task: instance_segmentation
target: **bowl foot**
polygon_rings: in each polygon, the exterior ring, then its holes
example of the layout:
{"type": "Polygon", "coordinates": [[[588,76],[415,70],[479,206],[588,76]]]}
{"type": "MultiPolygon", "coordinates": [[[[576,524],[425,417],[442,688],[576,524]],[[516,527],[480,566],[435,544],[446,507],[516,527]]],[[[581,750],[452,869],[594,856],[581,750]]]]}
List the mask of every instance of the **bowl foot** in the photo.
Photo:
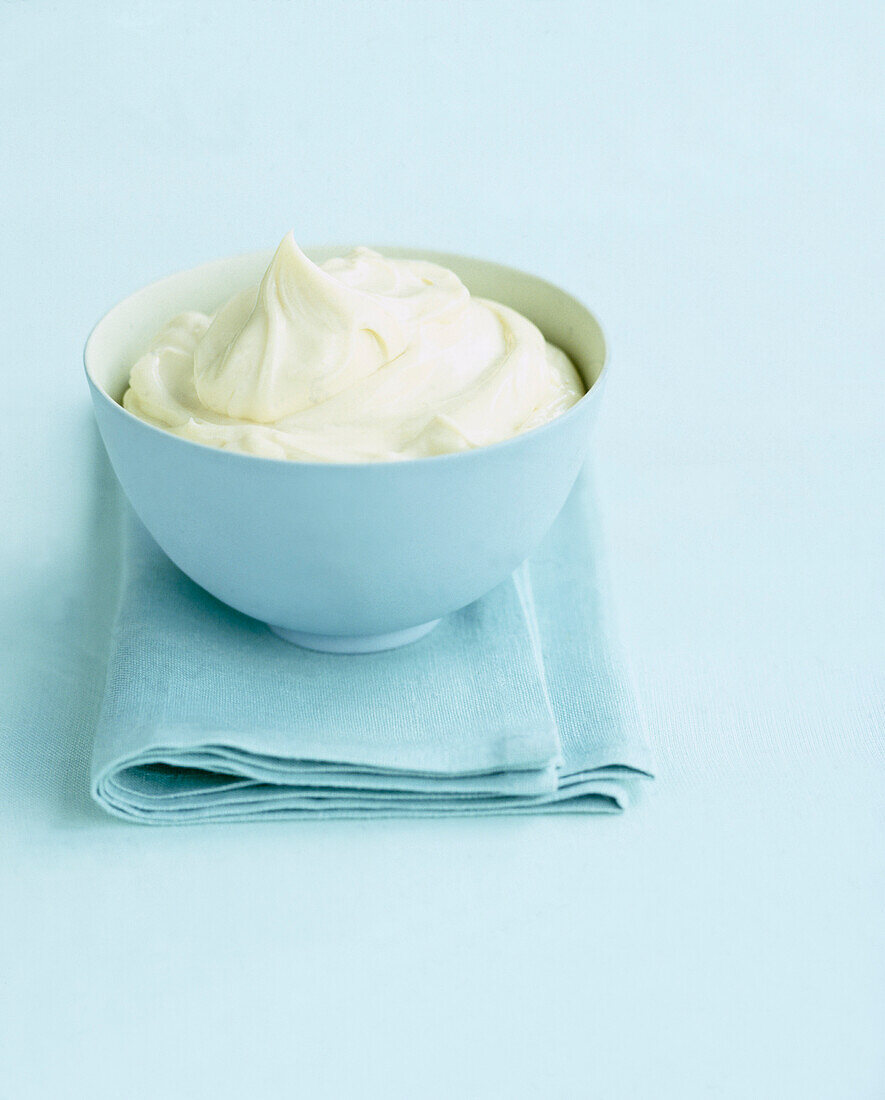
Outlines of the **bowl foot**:
{"type": "Polygon", "coordinates": [[[382,634],[357,636],[326,635],[307,633],[269,625],[270,630],[283,640],[314,651],[343,654],[372,653],[399,647],[418,640],[430,632],[441,621],[439,619],[399,631],[382,634]]]}

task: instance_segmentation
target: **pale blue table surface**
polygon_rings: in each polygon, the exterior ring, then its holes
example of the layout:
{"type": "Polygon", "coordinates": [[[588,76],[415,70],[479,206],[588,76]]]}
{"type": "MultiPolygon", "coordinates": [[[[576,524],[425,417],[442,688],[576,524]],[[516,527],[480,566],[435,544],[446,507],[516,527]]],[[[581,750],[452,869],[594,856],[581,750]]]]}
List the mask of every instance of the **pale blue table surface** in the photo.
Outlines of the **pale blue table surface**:
{"type": "Polygon", "coordinates": [[[877,5],[324,3],[63,5],[10,3],[0,6],[0,515],[0,1098],[344,1097],[875,1098],[885,1097],[885,706],[885,487],[882,240],[881,13],[877,5]],[[406,243],[483,255],[538,272],[584,297],[609,329],[615,359],[594,453],[619,617],[656,749],[658,777],[641,805],[616,818],[309,823],[147,830],[104,817],[87,799],[87,764],[106,647],[113,555],[98,491],[107,478],[79,365],[85,334],[108,305],[153,277],[220,255],[274,244],[290,226],[302,242],[406,243]]]}

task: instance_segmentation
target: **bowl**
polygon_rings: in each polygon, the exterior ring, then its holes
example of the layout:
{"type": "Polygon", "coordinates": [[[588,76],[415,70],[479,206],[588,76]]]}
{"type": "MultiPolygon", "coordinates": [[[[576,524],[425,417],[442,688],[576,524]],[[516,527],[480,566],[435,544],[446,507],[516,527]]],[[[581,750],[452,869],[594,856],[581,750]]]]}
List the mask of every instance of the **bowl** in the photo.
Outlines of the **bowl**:
{"type": "MultiPolygon", "coordinates": [[[[292,461],[244,455],[185,440],[140,420],[121,406],[131,367],[156,332],[176,313],[194,309],[210,313],[241,288],[258,283],[272,255],[267,250],[214,261],[154,282],[119,303],[96,325],[85,347],[85,367],[98,426],[114,471],[135,512],[167,556],[196,583],[230,607],[266,623],[283,638],[315,650],[346,653],[372,652],[411,642],[427,633],[442,617],[469,604],[502,582],[538,546],[563,506],[585,459],[600,398],[607,349],[600,326],[588,309],[564,291],[532,275],[491,262],[427,250],[378,247],[393,257],[419,256],[452,269],[475,295],[500,301],[530,318],[550,341],[568,353],[587,385],[588,393],[555,420],[503,442],[470,451],[404,461],[334,464],[292,461]]],[[[306,250],[317,263],[349,250],[333,247],[306,250]]]]}

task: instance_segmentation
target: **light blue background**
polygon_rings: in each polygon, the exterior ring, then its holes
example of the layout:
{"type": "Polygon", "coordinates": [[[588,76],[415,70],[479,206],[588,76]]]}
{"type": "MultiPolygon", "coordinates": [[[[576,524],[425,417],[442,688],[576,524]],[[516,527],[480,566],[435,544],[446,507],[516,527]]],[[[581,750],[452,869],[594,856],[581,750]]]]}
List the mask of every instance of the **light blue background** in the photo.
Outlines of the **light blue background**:
{"type": "Polygon", "coordinates": [[[885,1095],[885,872],[883,447],[881,17],[875,4],[324,4],[64,5],[7,3],[0,7],[0,266],[2,534],[0,552],[0,1097],[300,1097],[878,1098],[885,1095]],[[643,805],[620,818],[307,824],[147,831],[104,818],[86,799],[87,760],[101,677],[113,557],[102,487],[108,485],[79,363],[90,324],[114,301],[152,278],[218,255],[274,244],[290,226],[302,242],[391,242],[473,253],[534,270],[582,296],[606,323],[615,355],[595,452],[619,615],[657,752],[659,777],[643,805]]]}

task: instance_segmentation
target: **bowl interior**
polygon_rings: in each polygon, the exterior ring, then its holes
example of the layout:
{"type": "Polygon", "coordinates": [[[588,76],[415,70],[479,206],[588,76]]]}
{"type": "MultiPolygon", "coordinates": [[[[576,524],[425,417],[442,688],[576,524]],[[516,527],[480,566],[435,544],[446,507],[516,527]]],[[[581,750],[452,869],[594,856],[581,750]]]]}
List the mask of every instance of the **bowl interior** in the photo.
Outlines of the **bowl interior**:
{"type": "MultiPolygon", "coordinates": [[[[141,289],[115,306],[95,328],[86,346],[86,368],[91,380],[113,400],[119,404],[127,387],[130,370],[156,332],[173,316],[188,309],[211,313],[236,292],[259,281],[273,254],[269,249],[215,261],[172,275],[141,289]]],[[[376,246],[378,251],[397,258],[420,257],[452,269],[475,296],[498,300],[532,320],[549,340],[567,353],[580,371],[588,390],[597,382],[606,360],[605,340],[598,323],[586,307],[556,286],[529,274],[491,262],[445,253],[416,249],[376,246]]],[[[347,252],[349,247],[329,246],[305,249],[312,260],[319,263],[347,252]]]]}

